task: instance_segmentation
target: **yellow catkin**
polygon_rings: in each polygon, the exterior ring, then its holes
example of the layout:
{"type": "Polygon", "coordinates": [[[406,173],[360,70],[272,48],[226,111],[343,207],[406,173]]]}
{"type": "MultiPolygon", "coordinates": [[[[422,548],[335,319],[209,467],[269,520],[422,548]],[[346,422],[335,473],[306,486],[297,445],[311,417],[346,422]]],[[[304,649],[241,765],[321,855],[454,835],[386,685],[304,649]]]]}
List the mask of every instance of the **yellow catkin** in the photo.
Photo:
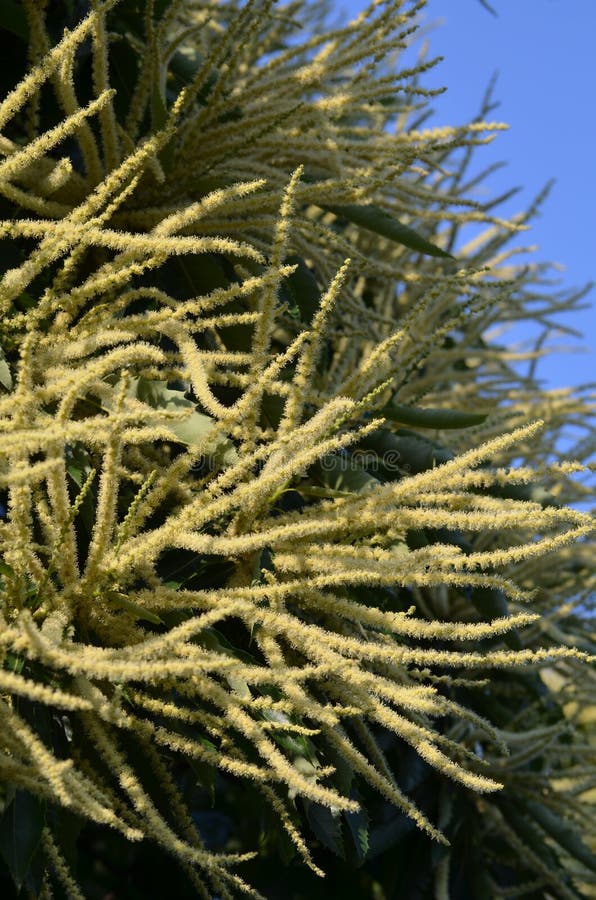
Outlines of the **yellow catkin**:
{"type": "Polygon", "coordinates": [[[74,900],[83,900],[84,896],[75,880],[73,878],[64,859],[57,846],[49,829],[45,828],[42,836],[42,840],[45,853],[56,875],[68,897],[74,900]]]}
{"type": "MultiPolygon", "coordinates": [[[[148,3],[144,37],[130,37],[142,56],[128,111],[115,104],[108,65],[112,2],[92,1],[90,14],[50,49],[45,5],[27,1],[31,70],[1,103],[0,192],[7,207],[0,238],[21,248],[0,282],[3,328],[0,361],[0,486],[7,491],[6,516],[0,519],[0,778],[132,840],[156,840],[186,872],[198,897],[257,895],[231,868],[250,855],[210,853],[203,847],[167,767],[172,755],[213,767],[232,782],[251,782],[274,813],[303,862],[320,876],[294,811],[296,796],[325,806],[333,816],[358,811],[358,802],[338,791],[325,749],[432,838],[445,844],[451,825],[446,804],[433,824],[398,785],[376,734],[379,728],[422,758],[449,796],[460,789],[479,812],[479,842],[490,827],[547,889],[566,895],[563,883],[499,814],[494,800],[539,785],[541,803],[581,827],[588,819],[581,796],[594,782],[593,754],[581,733],[593,690],[584,662],[592,651],[583,613],[593,595],[593,516],[577,507],[590,497],[593,391],[541,391],[533,372],[546,347],[544,334],[528,349],[501,347],[490,331],[533,314],[548,325],[579,298],[544,292],[544,265],[520,263],[506,241],[527,226],[532,210],[506,221],[472,196],[477,181],[465,172],[470,153],[505,127],[481,117],[467,127],[412,127],[413,118],[437,92],[422,84],[432,58],[403,69],[399,54],[408,47],[424,2],[374,1],[353,21],[298,40],[270,0],[220,12],[217,4],[173,2],[157,21],[148,3]],[[442,248],[458,247],[457,260],[432,257],[349,221],[352,206],[376,209],[442,248]],[[546,683],[554,678],[565,721],[544,727],[537,703],[520,707],[509,687],[524,668],[546,683]],[[18,711],[18,699],[44,706],[53,722],[76,723],[72,759],[61,759],[18,711]],[[469,428],[407,426],[391,419],[387,403],[407,409],[412,418],[475,411],[485,418],[469,428]],[[146,759],[169,800],[168,820],[124,751],[123,733],[146,759]],[[502,728],[453,698],[501,689],[502,728]],[[91,52],[93,98],[81,109],[75,81],[81,44],[91,52]],[[185,90],[172,101],[172,61],[178,52],[196,67],[185,90]],[[568,460],[559,461],[558,435],[566,420],[586,428],[568,460]],[[363,459],[362,448],[385,439],[401,452],[363,459]],[[46,130],[40,110],[52,89],[60,114],[46,130]],[[537,764],[562,773],[569,760],[570,788],[555,787],[537,764]],[[199,571],[162,572],[181,550],[199,571]],[[79,144],[72,162],[60,147],[66,138],[79,144]],[[12,135],[22,116],[24,143],[12,135]],[[497,612],[482,611],[487,595],[497,612]]],[[[81,897],[52,832],[45,830],[46,896],[56,887],[81,897]]],[[[434,874],[435,895],[447,896],[451,856],[446,852],[434,874]]]]}

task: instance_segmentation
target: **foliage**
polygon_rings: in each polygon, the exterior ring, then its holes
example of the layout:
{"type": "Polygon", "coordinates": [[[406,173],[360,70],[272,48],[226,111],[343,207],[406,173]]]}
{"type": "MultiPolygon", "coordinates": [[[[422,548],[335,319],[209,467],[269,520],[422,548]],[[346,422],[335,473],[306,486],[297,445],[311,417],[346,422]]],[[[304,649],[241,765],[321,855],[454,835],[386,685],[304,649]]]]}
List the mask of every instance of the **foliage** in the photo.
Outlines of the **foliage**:
{"type": "Polygon", "coordinates": [[[558,311],[573,309],[582,294],[554,291],[544,263],[517,264],[508,244],[538,208],[507,222],[472,197],[481,176],[468,175],[472,154],[504,126],[490,121],[490,96],[478,120],[460,127],[424,128],[431,92],[420,83],[435,59],[401,66],[423,2],[375,2],[353,22],[326,31],[316,3],[155,1],[26,2],[22,18],[0,3],[0,41],[15,65],[3,67],[0,112],[1,495],[0,848],[14,891],[42,897],[102,897],[134,867],[128,895],[313,897],[334,892],[373,897],[582,897],[596,884],[592,850],[594,750],[586,733],[592,691],[590,611],[594,588],[592,517],[576,508],[590,487],[579,478],[593,447],[590,390],[545,392],[533,371],[558,311]],[[488,337],[490,328],[526,318],[545,329],[534,349],[515,351],[488,337]],[[567,422],[584,430],[568,461],[558,442],[567,422]]]}

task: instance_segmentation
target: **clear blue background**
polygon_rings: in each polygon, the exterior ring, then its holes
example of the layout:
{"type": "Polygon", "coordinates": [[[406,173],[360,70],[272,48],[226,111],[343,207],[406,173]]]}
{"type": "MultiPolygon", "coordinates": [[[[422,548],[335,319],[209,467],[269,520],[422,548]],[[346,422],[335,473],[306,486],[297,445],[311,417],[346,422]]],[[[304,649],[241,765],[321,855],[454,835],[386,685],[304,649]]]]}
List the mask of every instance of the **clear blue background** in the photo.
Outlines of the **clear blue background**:
{"type": "MultiPolygon", "coordinates": [[[[445,60],[425,76],[423,84],[428,87],[448,86],[448,91],[433,100],[435,124],[464,124],[477,114],[489,79],[499,70],[494,96],[501,104],[489,118],[509,123],[511,130],[499,134],[491,145],[477,150],[477,159],[482,168],[497,160],[508,164],[487,182],[494,196],[515,185],[523,188],[502,210],[502,214],[522,211],[551,177],[557,181],[533,226],[517,240],[521,245],[539,244],[535,259],[562,263],[566,270],[559,275],[564,287],[580,287],[596,278],[596,233],[593,214],[596,204],[596,0],[490,0],[498,15],[494,17],[476,0],[430,0],[421,16],[431,56],[442,55],[445,60]]],[[[538,372],[547,387],[561,387],[596,381],[596,291],[592,291],[583,301],[590,308],[561,318],[565,323],[583,333],[583,340],[564,335],[553,339],[559,345],[572,345],[587,352],[549,355],[539,363],[538,372]]],[[[364,8],[366,0],[334,0],[333,15],[344,9],[352,16],[364,8]]]]}

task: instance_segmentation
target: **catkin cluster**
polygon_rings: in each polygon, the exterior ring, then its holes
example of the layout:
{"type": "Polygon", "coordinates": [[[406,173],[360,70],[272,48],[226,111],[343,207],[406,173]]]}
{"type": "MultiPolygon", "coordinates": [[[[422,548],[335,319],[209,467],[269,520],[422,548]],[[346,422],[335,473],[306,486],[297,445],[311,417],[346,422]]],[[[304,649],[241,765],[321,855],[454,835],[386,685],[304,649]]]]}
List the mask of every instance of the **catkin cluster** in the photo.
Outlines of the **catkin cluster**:
{"type": "MultiPolygon", "coordinates": [[[[424,2],[375,1],[352,22],[302,38],[293,25],[316,13],[301,1],[146,3],[145,16],[133,21],[122,2],[92,0],[86,16],[57,39],[44,3],[26,2],[28,71],[0,102],[0,240],[11,249],[1,280],[0,496],[7,512],[0,524],[0,784],[32,794],[45,808],[46,897],[55,881],[70,897],[82,896],[62,852],[52,811],[64,806],[84,820],[109,826],[131,841],[155,840],[185,868],[199,897],[257,894],[232,868],[253,854],[209,852],[192,821],[170,762],[198,761],[232,781],[249,783],[271,807],[303,862],[322,875],[305,838],[297,801],[321,808],[333,823],[359,811],[362,802],[341,787],[337,764],[447,847],[449,816],[438,822],[402,789],[385,750],[387,740],[416,753],[434,776],[478,797],[485,828],[559,896],[575,896],[559,872],[528,849],[506,810],[534,758],[551,760],[534,773],[549,816],[565,804],[571,827],[585,828],[590,816],[581,797],[594,778],[594,754],[581,735],[581,715],[593,693],[585,658],[594,649],[582,618],[594,587],[592,516],[577,509],[590,488],[579,478],[592,449],[587,392],[541,390],[534,375],[545,335],[529,351],[513,351],[485,337],[491,326],[531,317],[548,332],[555,313],[573,308],[580,294],[545,292],[542,264],[517,265],[508,241],[526,227],[534,209],[508,222],[474,198],[469,156],[505,126],[481,118],[468,126],[424,128],[424,110],[436,92],[422,86],[433,59],[401,67],[424,2]],[[476,700],[492,678],[505,690],[520,668],[535,675],[542,667],[576,705],[565,719],[544,726],[536,703],[504,719],[476,700]],[[569,463],[560,456],[559,431],[569,421],[586,430],[569,463]],[[549,775],[570,739],[577,742],[562,784],[549,775]],[[131,741],[161,787],[159,797],[135,763],[131,741]]],[[[449,851],[436,872],[437,892],[449,882],[449,851]]]]}

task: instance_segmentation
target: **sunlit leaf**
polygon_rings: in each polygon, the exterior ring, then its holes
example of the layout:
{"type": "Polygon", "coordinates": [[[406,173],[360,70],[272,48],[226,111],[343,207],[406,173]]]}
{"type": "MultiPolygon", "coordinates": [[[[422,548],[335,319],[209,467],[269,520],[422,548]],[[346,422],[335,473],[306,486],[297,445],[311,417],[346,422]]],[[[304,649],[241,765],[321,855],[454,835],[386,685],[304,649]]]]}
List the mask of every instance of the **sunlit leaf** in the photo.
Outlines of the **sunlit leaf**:
{"type": "Polygon", "coordinates": [[[0,346],[0,384],[8,391],[12,391],[13,383],[12,376],[2,348],[0,346]]]}
{"type": "Polygon", "coordinates": [[[323,846],[342,859],[345,859],[345,852],[342,835],[340,814],[332,812],[329,808],[317,803],[305,802],[308,822],[314,834],[323,846]]]}

